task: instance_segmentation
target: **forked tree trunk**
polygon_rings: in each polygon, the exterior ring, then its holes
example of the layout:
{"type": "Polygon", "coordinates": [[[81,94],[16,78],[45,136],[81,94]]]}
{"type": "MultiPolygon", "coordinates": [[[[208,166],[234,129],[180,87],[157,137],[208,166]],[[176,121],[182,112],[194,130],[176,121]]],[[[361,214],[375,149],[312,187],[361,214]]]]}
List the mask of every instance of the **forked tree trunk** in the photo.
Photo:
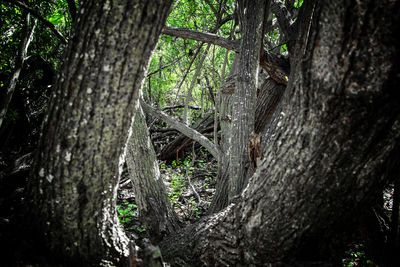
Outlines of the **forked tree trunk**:
{"type": "Polygon", "coordinates": [[[239,198],[221,212],[206,218],[164,241],[162,247],[163,255],[173,264],[219,265],[230,266],[251,264],[258,266],[285,262],[291,264],[304,244],[312,237],[319,243],[329,244],[336,234],[335,229],[346,224],[356,211],[366,206],[387,181],[387,174],[396,166],[390,161],[399,151],[400,125],[400,112],[398,87],[399,79],[399,42],[395,35],[399,29],[399,17],[392,16],[393,12],[400,12],[398,2],[388,1],[342,1],[321,1],[314,7],[314,1],[309,2],[314,21],[310,28],[302,29],[302,36],[298,64],[291,69],[297,71],[291,74],[280,121],[277,125],[276,133],[265,150],[264,160],[239,198]]]}
{"type": "Polygon", "coordinates": [[[49,258],[65,264],[93,266],[123,264],[119,261],[128,254],[127,246],[128,241],[119,224],[115,209],[119,174],[124,158],[124,149],[135,108],[138,95],[149,60],[167,16],[172,1],[160,1],[124,0],[118,1],[85,1],[80,10],[81,14],[77,21],[77,27],[70,43],[62,69],[57,81],[40,143],[40,147],[28,189],[30,204],[31,224],[34,232],[51,252],[49,258]]]}

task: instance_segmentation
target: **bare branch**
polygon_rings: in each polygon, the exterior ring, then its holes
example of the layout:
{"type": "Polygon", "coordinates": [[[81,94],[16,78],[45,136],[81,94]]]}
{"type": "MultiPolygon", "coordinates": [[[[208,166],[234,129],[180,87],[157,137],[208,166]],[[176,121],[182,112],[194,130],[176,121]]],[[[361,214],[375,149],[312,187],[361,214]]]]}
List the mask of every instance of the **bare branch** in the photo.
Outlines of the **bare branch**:
{"type": "Polygon", "coordinates": [[[167,68],[181,60],[181,58],[185,56],[185,54],[183,54],[183,55],[177,58],[170,63],[166,65],[165,65],[158,69],[148,74],[147,73],[147,77],[151,76],[158,73],[166,68],[167,68]]]}
{"type": "Polygon", "coordinates": [[[290,40],[292,36],[291,37],[290,26],[294,23],[292,22],[290,13],[285,5],[277,1],[272,1],[271,4],[271,8],[272,12],[276,15],[280,29],[285,37],[286,40],[290,40]]]}
{"type": "MultiPolygon", "coordinates": [[[[167,106],[161,109],[165,110],[169,110],[174,109],[182,108],[186,107],[182,104],[178,105],[170,106],[167,106]]],[[[201,108],[199,107],[192,106],[188,106],[189,109],[197,110],[201,110],[201,108]]]]}
{"type": "Polygon", "coordinates": [[[197,131],[193,129],[173,118],[169,116],[163,112],[155,109],[153,107],[146,103],[141,98],[140,102],[144,111],[152,116],[156,117],[169,124],[175,129],[190,138],[197,142],[204,147],[218,160],[218,152],[215,147],[213,143],[206,137],[197,131]]]}
{"type": "Polygon", "coordinates": [[[182,38],[187,39],[191,39],[204,42],[209,43],[223,47],[229,50],[232,50],[237,52],[239,51],[240,41],[238,40],[230,40],[211,33],[205,33],[191,30],[187,29],[175,28],[169,27],[165,27],[162,32],[164,34],[168,35],[182,38]]]}

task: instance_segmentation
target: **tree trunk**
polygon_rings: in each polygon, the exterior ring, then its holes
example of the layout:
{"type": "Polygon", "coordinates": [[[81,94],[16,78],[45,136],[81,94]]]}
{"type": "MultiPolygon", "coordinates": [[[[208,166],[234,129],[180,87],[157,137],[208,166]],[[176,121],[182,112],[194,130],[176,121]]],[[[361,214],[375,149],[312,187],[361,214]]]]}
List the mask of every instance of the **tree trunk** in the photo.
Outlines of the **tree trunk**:
{"type": "MultiPolygon", "coordinates": [[[[265,150],[264,160],[239,198],[219,213],[206,218],[164,241],[162,245],[163,254],[172,264],[221,265],[276,265],[283,262],[293,265],[300,251],[307,251],[309,242],[315,238],[319,244],[329,244],[336,234],[334,230],[345,226],[358,210],[366,206],[388,180],[387,174],[397,168],[390,161],[399,152],[400,124],[400,99],[397,87],[400,72],[399,57],[399,40],[394,38],[399,29],[399,17],[390,15],[400,11],[398,2],[386,1],[377,2],[370,0],[362,3],[355,1],[320,1],[315,7],[313,1],[309,2],[313,19],[311,27],[303,23],[304,37],[300,39],[302,46],[300,63],[293,68],[286,95],[286,101],[282,108],[282,117],[276,128],[276,133],[265,150]]],[[[312,248],[309,255],[316,251],[312,248]]]]}
{"type": "Polygon", "coordinates": [[[67,50],[66,57],[52,97],[34,169],[28,187],[33,230],[51,252],[51,257],[55,262],[72,265],[121,265],[121,258],[126,257],[128,241],[119,224],[115,208],[119,175],[124,159],[124,149],[140,89],[150,57],[166,19],[172,1],[97,1],[85,1],[81,9],[74,35],[67,50]]]}
{"type": "Polygon", "coordinates": [[[277,108],[283,97],[286,87],[282,85],[277,83],[272,79],[268,78],[260,88],[259,92],[257,96],[256,108],[255,117],[255,133],[259,134],[263,132],[266,126],[270,123],[277,108]]]}
{"type": "Polygon", "coordinates": [[[168,198],[164,183],[161,178],[157,160],[147,127],[145,117],[142,109],[140,106],[135,115],[132,133],[127,144],[127,151],[126,162],[128,167],[130,179],[133,183],[136,202],[139,209],[139,217],[141,221],[145,226],[150,234],[154,243],[158,243],[164,236],[172,233],[180,228],[179,221],[168,198]]]}
{"type": "Polygon", "coordinates": [[[235,89],[236,74],[238,68],[239,54],[235,54],[234,61],[233,61],[229,75],[220,89],[221,97],[220,108],[219,106],[220,114],[221,136],[219,145],[220,155],[218,162],[218,172],[216,182],[216,191],[212,200],[208,213],[211,214],[220,211],[228,205],[229,185],[229,169],[230,147],[231,139],[230,141],[232,122],[232,100],[235,89]]]}
{"type": "Polygon", "coordinates": [[[262,29],[264,13],[269,5],[269,1],[260,0],[258,1],[239,1],[241,11],[244,14],[242,24],[242,39],[239,58],[239,65],[235,90],[233,97],[232,123],[231,134],[229,173],[229,188],[228,196],[229,200],[241,193],[247,182],[246,176],[248,160],[247,148],[250,135],[254,128],[254,117],[258,76],[259,59],[262,36],[262,29]]]}

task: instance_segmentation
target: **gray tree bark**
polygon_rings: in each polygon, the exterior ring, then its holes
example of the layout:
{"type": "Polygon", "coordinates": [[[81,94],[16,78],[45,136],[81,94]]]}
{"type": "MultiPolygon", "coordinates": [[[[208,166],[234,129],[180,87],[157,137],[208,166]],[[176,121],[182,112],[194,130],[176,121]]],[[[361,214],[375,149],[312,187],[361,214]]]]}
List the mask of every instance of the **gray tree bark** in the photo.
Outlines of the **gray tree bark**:
{"type": "Polygon", "coordinates": [[[135,199],[139,209],[139,218],[148,230],[152,238],[153,243],[158,243],[166,235],[171,234],[180,228],[179,220],[173,209],[169,199],[163,182],[160,173],[157,160],[151,140],[142,108],[140,106],[135,114],[132,132],[127,144],[127,150],[126,161],[129,172],[129,176],[134,186],[135,199]]]}
{"type": "Polygon", "coordinates": [[[228,205],[229,185],[229,168],[231,136],[232,116],[232,100],[235,89],[236,75],[238,67],[239,54],[236,54],[228,76],[220,90],[221,97],[220,108],[219,106],[220,114],[221,138],[219,144],[220,157],[218,161],[218,172],[216,182],[216,191],[212,200],[208,213],[211,214],[220,211],[228,205]]]}
{"type": "Polygon", "coordinates": [[[269,1],[259,0],[261,1],[244,1],[240,2],[240,8],[243,13],[242,30],[242,39],[239,60],[239,65],[233,100],[232,121],[230,150],[229,177],[230,188],[228,197],[230,201],[237,195],[241,193],[247,182],[246,176],[248,160],[247,148],[250,135],[254,128],[254,121],[256,97],[256,92],[258,80],[258,76],[259,58],[261,49],[262,31],[264,12],[268,13],[269,1]]]}
{"type": "Polygon", "coordinates": [[[76,29],[66,53],[65,60],[52,97],[36,160],[36,165],[32,173],[28,188],[30,212],[34,220],[30,221],[33,231],[45,244],[55,262],[72,265],[114,265],[123,264],[121,260],[128,255],[128,241],[119,224],[115,208],[119,175],[125,155],[124,149],[140,89],[150,57],[166,19],[172,1],[119,1],[85,1],[81,7],[76,29]]]}
{"type": "Polygon", "coordinates": [[[301,36],[298,64],[293,68],[285,97],[286,101],[282,108],[282,117],[277,126],[276,133],[265,150],[264,160],[239,198],[222,211],[204,219],[164,241],[162,248],[163,254],[172,264],[221,265],[227,266],[244,265],[276,266],[282,263],[292,264],[299,252],[309,240],[317,240],[319,244],[328,244],[337,233],[335,229],[344,227],[357,210],[362,208],[374,198],[388,180],[388,176],[395,168],[391,161],[399,151],[400,123],[399,94],[396,89],[400,79],[399,48],[399,39],[394,37],[399,28],[399,17],[390,15],[399,11],[399,2],[387,1],[378,2],[372,1],[331,1],[309,2],[313,21],[310,27],[302,22],[301,36]]]}

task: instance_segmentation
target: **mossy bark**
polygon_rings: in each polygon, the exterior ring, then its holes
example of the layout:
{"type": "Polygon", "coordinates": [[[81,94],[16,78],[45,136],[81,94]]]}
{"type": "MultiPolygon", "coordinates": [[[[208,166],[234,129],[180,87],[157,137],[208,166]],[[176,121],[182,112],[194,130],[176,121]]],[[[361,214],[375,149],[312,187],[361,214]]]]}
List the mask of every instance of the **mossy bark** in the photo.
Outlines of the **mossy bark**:
{"type": "Polygon", "coordinates": [[[120,170],[125,154],[124,149],[139,93],[149,60],[167,16],[172,1],[130,1],[88,0],[81,6],[75,30],[66,53],[64,62],[58,77],[43,130],[35,167],[32,173],[28,189],[32,230],[46,243],[45,247],[51,251],[50,258],[57,262],[66,264],[79,263],[79,265],[117,265],[128,253],[128,241],[119,224],[115,209],[120,170]]]}

